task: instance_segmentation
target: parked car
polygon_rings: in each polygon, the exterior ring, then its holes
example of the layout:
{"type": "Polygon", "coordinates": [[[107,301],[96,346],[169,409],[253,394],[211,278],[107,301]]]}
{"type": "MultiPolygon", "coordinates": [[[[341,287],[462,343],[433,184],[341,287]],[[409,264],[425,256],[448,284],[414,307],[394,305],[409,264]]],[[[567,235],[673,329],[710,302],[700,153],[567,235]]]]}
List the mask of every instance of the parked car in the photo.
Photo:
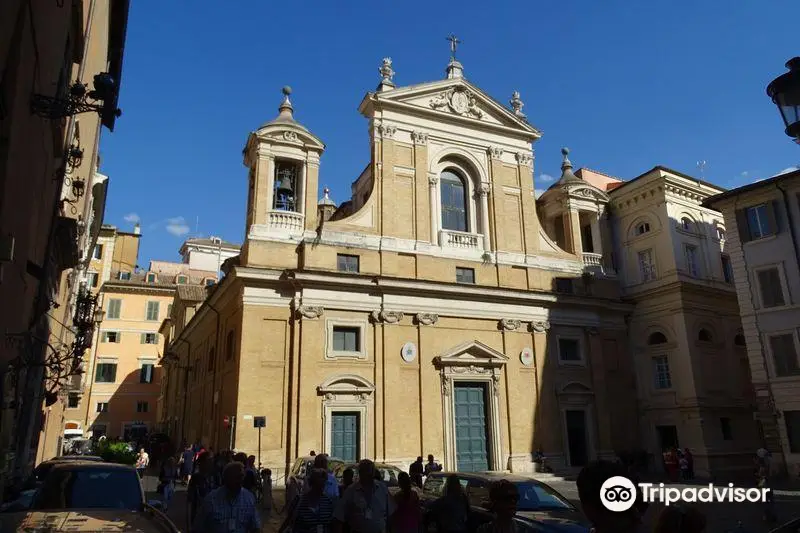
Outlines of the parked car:
{"type": "MultiPolygon", "coordinates": [[[[384,482],[389,488],[390,492],[395,492],[399,491],[398,476],[403,471],[394,465],[383,463],[375,463],[375,467],[384,482]]],[[[335,468],[333,472],[339,484],[342,485],[343,475],[345,470],[350,469],[354,471],[354,482],[358,481],[358,463],[342,463],[335,468]]]]}
{"type": "Polygon", "coordinates": [[[32,478],[28,484],[28,488],[36,488],[44,479],[47,474],[54,465],[59,463],[75,461],[92,462],[103,462],[102,458],[98,456],[86,455],[69,455],[52,458],[39,464],[33,471],[32,478]]]}
{"type": "Polygon", "coordinates": [[[492,514],[489,508],[489,489],[493,483],[504,479],[516,485],[520,496],[518,504],[516,519],[521,528],[527,531],[544,531],[556,533],[587,533],[590,525],[583,515],[568,499],[546,484],[537,480],[517,475],[497,473],[458,473],[436,472],[430,474],[425,480],[421,500],[426,531],[436,531],[435,519],[430,515],[430,505],[438,498],[444,495],[446,479],[451,474],[457,475],[468,499],[471,510],[470,522],[468,526],[469,532],[474,532],[479,526],[492,520],[492,514]]]}
{"type": "MultiPolygon", "coordinates": [[[[297,459],[290,470],[286,477],[286,502],[291,502],[296,495],[300,494],[304,486],[307,474],[313,467],[315,456],[305,456],[297,459]]],[[[331,472],[335,472],[338,467],[344,463],[341,460],[328,457],[328,467],[331,472]]]]}
{"type": "Polygon", "coordinates": [[[27,510],[0,514],[0,531],[68,530],[73,531],[134,531],[168,533],[178,533],[178,529],[160,510],[160,502],[146,502],[139,478],[134,468],[130,466],[92,461],[61,461],[52,465],[35,493],[27,510]]]}

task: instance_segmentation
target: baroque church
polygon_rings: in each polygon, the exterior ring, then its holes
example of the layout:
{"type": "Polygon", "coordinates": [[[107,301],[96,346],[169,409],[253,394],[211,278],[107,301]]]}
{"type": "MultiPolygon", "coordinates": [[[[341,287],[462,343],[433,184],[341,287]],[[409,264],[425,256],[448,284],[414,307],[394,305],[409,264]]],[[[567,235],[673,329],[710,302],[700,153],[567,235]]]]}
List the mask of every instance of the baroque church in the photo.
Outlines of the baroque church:
{"type": "Polygon", "coordinates": [[[434,454],[447,470],[532,472],[534,451],[542,450],[556,469],[574,467],[639,446],[635,377],[626,336],[626,319],[633,307],[623,301],[610,257],[611,244],[604,223],[608,194],[575,176],[565,149],[560,186],[547,194],[558,199],[537,206],[533,182],[534,145],[542,134],[525,115],[518,91],[505,106],[466,79],[462,65],[453,55],[442,80],[403,87],[395,86],[391,60],[384,59],[378,87],[364,96],[359,108],[369,127],[370,143],[366,166],[352,184],[352,198],[338,206],[319,187],[324,142],[298,121],[286,86],[278,116],[249,134],[244,151],[248,189],[245,240],[240,257],[225,262],[225,279],[211,290],[205,303],[177,300],[164,331],[167,337],[166,376],[161,397],[164,427],[178,440],[200,440],[216,449],[234,448],[256,456],[278,474],[313,449],[347,461],[369,458],[406,468],[418,455],[434,454]]]}

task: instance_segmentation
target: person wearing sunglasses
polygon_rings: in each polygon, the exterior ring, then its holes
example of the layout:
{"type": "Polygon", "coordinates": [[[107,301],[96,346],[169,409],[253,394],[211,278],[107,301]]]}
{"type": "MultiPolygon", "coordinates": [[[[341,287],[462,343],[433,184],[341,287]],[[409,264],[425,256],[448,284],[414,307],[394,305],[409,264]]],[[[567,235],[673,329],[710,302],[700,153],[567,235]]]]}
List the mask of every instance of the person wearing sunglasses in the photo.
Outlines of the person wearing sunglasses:
{"type": "Polygon", "coordinates": [[[516,485],[506,480],[500,480],[492,485],[489,492],[490,502],[490,506],[494,516],[493,520],[480,526],[477,530],[477,533],[516,533],[518,529],[517,523],[513,520],[516,514],[519,497],[519,492],[516,485]]]}

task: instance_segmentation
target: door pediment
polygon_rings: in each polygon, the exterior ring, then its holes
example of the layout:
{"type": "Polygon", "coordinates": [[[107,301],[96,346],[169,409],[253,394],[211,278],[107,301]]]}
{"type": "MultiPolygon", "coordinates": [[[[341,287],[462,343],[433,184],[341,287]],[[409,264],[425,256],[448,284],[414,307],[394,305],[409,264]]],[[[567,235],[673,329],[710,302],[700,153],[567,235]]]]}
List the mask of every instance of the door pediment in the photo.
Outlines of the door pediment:
{"type": "Polygon", "coordinates": [[[508,361],[508,357],[480,341],[475,340],[458,345],[434,359],[435,365],[440,368],[449,367],[497,367],[505,365],[508,361]]]}

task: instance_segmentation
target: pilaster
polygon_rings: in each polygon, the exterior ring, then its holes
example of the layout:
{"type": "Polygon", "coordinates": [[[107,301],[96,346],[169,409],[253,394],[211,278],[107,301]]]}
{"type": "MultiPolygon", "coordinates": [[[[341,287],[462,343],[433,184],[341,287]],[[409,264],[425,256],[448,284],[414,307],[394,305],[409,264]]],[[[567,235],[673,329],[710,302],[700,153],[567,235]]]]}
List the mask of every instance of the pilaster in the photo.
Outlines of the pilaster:
{"type": "Polygon", "coordinates": [[[614,449],[610,431],[612,427],[610,417],[607,385],[605,376],[606,368],[604,361],[603,344],[602,339],[597,328],[591,327],[585,329],[588,340],[589,352],[587,356],[591,369],[594,394],[594,414],[596,418],[597,430],[597,448],[595,452],[610,450],[614,449]]]}
{"type": "Polygon", "coordinates": [[[576,255],[581,256],[583,249],[581,231],[579,214],[578,210],[571,206],[566,213],[566,232],[565,232],[570,240],[570,252],[576,255]]]}
{"type": "Polygon", "coordinates": [[[504,225],[504,211],[502,203],[503,200],[502,187],[500,180],[502,165],[501,157],[503,152],[501,148],[491,147],[488,151],[491,186],[490,193],[490,214],[489,221],[493,246],[496,251],[506,249],[505,240],[501,238],[504,225]]]}
{"type": "Polygon", "coordinates": [[[529,154],[520,152],[516,154],[518,178],[519,179],[521,194],[523,243],[526,254],[535,254],[539,249],[539,239],[540,223],[536,209],[536,202],[534,190],[533,174],[533,154],[529,154]]]}
{"type": "Polygon", "coordinates": [[[428,167],[427,133],[415,131],[412,135],[414,146],[415,185],[414,192],[415,219],[414,238],[419,241],[427,241],[430,237],[429,231],[430,225],[430,219],[434,216],[433,211],[429,209],[429,189],[430,185],[428,180],[427,165],[428,167]]]}
{"type": "Polygon", "coordinates": [[[268,220],[268,212],[272,205],[272,182],[274,175],[274,158],[268,154],[266,147],[259,147],[255,173],[255,183],[252,208],[254,224],[261,225],[266,224],[268,220]]]}
{"type": "Polygon", "coordinates": [[[304,164],[304,174],[302,195],[304,195],[303,201],[305,206],[304,211],[305,228],[309,230],[315,230],[317,226],[317,215],[319,168],[319,158],[317,154],[313,153],[309,153],[304,164]]]}

